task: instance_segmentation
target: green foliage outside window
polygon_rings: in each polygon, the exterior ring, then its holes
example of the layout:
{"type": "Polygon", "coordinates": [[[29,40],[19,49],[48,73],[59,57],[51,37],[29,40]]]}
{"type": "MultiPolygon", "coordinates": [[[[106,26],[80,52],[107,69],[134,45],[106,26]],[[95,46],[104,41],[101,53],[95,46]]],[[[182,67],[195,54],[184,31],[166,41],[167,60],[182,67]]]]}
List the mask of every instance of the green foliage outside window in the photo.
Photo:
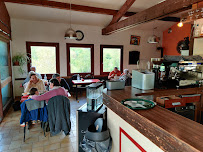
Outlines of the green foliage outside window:
{"type": "Polygon", "coordinates": [[[103,72],[110,72],[115,68],[113,67],[118,67],[119,71],[120,69],[120,61],[121,53],[121,49],[113,48],[104,48],[103,51],[103,72]]]}
{"type": "Polygon", "coordinates": [[[70,47],[70,69],[71,73],[91,73],[91,48],[86,48],[74,47],[70,47]]]}
{"type": "MultiPolygon", "coordinates": [[[[31,46],[31,56],[32,66],[35,66],[38,73],[45,74],[51,74],[56,73],[56,52],[56,48],[55,47],[45,46],[31,46]]],[[[61,64],[59,63],[57,63],[57,64],[61,64]]]]}

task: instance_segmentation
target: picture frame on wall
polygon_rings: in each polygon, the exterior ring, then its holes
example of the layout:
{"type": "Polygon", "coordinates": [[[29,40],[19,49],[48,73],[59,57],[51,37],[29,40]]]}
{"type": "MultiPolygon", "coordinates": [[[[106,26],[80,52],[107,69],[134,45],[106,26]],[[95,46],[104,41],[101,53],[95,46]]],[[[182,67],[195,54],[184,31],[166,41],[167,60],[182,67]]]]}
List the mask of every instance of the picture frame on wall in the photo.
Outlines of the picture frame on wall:
{"type": "Polygon", "coordinates": [[[140,36],[132,35],[131,34],[130,45],[139,45],[140,43],[140,36]]]}

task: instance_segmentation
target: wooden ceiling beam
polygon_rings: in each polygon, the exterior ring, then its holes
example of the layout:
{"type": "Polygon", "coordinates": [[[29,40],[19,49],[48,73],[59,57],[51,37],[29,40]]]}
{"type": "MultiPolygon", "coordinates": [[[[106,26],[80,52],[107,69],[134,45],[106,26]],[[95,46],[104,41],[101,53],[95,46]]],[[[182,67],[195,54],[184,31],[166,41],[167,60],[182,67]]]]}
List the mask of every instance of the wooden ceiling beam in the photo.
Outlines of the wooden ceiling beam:
{"type": "Polygon", "coordinates": [[[114,15],[112,20],[109,25],[116,23],[117,23],[128,10],[132,5],[135,1],[136,0],[126,0],[126,1],[122,7],[120,9],[116,15],[114,15]]]}
{"type": "Polygon", "coordinates": [[[132,16],[126,19],[108,26],[106,28],[102,29],[102,35],[108,35],[114,33],[132,28],[140,24],[163,18],[181,11],[184,11],[190,8],[194,4],[203,1],[203,0],[167,0],[163,2],[151,7],[132,16]]]}
{"type": "MultiPolygon", "coordinates": [[[[70,8],[70,4],[68,3],[58,2],[54,1],[42,0],[5,0],[3,1],[8,2],[20,4],[24,4],[38,6],[54,8],[61,9],[69,10],[70,8]]],[[[118,12],[118,10],[107,9],[94,7],[87,6],[81,5],[71,4],[71,9],[74,11],[79,11],[83,12],[94,13],[108,15],[116,15],[118,12]]],[[[124,17],[128,17],[133,15],[137,13],[134,12],[127,12],[123,14],[124,17]]]]}

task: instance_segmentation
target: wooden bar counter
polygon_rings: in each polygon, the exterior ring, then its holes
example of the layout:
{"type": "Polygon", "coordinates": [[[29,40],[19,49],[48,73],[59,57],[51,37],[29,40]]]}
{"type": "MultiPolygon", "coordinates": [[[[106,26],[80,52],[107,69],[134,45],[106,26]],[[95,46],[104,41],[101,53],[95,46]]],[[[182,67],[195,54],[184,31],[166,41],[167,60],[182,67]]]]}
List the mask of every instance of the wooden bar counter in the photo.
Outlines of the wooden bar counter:
{"type": "MultiPolygon", "coordinates": [[[[148,110],[133,110],[126,107],[119,102],[125,99],[134,98],[138,96],[152,95],[156,97],[160,96],[173,95],[196,94],[202,94],[203,87],[183,89],[175,90],[177,89],[163,90],[153,90],[145,91],[134,88],[129,86],[124,89],[125,90],[120,90],[104,91],[103,95],[104,97],[104,103],[108,108],[138,131],[152,142],[162,150],[171,152],[175,151],[186,152],[199,151],[203,151],[203,126],[201,124],[181,116],[166,109],[157,105],[153,108],[148,110]]],[[[201,109],[201,102],[199,102],[198,108],[201,109]]],[[[201,99],[202,102],[202,96],[201,99]]]]}

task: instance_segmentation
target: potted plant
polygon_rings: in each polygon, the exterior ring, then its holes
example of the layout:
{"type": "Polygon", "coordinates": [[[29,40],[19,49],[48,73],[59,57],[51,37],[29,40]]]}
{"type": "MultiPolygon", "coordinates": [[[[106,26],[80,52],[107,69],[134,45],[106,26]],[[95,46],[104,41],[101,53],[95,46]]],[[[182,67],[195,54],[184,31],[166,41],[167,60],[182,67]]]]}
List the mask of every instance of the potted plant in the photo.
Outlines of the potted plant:
{"type": "Polygon", "coordinates": [[[27,60],[29,63],[30,59],[26,54],[22,53],[17,53],[14,57],[13,55],[12,61],[14,66],[20,66],[19,71],[22,75],[24,72],[25,72],[22,67],[23,65],[27,63],[27,60]]]}

